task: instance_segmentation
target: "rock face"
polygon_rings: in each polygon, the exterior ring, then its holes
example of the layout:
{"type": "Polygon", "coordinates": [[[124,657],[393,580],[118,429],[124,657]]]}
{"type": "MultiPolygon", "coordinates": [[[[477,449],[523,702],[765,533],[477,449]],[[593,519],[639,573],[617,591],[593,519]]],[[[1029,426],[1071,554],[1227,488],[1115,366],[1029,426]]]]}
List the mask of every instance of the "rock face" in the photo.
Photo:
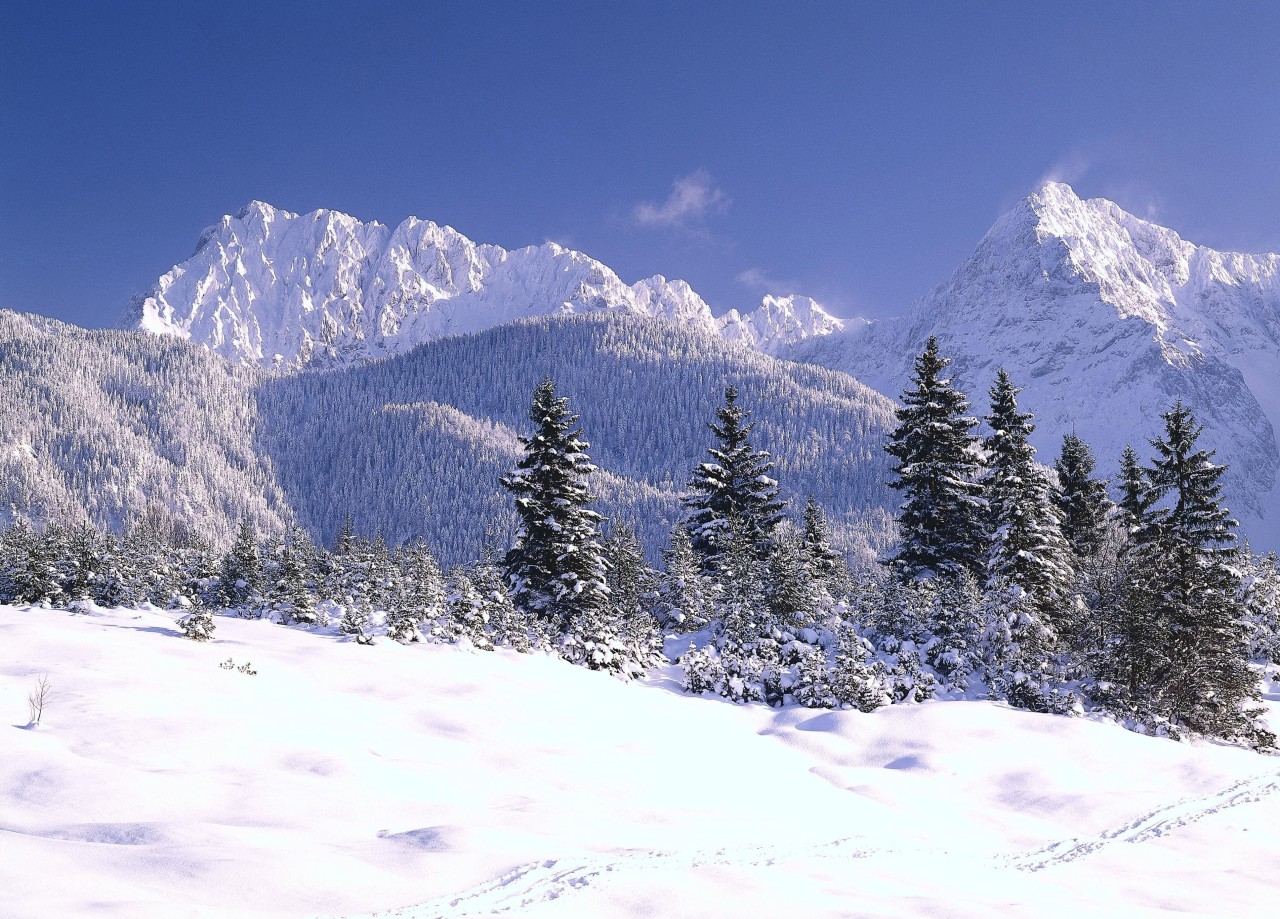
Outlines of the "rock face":
{"type": "Polygon", "coordinates": [[[1104,469],[1113,469],[1126,442],[1148,456],[1148,439],[1163,430],[1158,416],[1180,398],[1206,427],[1200,444],[1218,450],[1218,461],[1229,464],[1225,498],[1256,546],[1280,546],[1280,453],[1275,432],[1280,429],[1280,256],[1222,253],[1184,241],[1176,232],[1132,216],[1107,199],[1082,200],[1065,184],[1049,183],[1000,219],[953,275],[897,319],[851,327],[843,332],[784,348],[784,356],[841,369],[884,393],[896,396],[907,385],[913,359],[930,335],[937,335],[978,415],[987,412],[987,390],[1002,366],[1026,389],[1019,401],[1037,414],[1036,444],[1045,463],[1057,455],[1063,434],[1073,429],[1092,444],[1104,469]]]}
{"type": "Polygon", "coordinates": [[[194,255],[162,275],[149,290],[135,298],[126,315],[124,326],[191,339],[237,362],[289,369],[310,365],[348,365],[403,352],[442,335],[479,331],[524,317],[605,310],[667,319],[772,353],[807,336],[829,334],[843,325],[808,297],[766,297],[759,309],[741,316],[736,310],[719,319],[687,282],[656,276],[627,285],[606,265],[553,243],[513,250],[476,243],[449,227],[411,217],[393,229],[326,209],[299,216],[257,201],[202,232],[194,255]]]}

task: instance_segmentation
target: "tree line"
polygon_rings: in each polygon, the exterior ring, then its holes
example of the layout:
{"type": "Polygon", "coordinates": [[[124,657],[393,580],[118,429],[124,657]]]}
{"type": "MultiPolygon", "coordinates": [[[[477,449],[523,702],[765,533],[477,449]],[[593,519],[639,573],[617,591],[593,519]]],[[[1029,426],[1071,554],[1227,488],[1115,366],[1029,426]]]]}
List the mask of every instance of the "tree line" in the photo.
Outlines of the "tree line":
{"type": "Polygon", "coordinates": [[[991,388],[986,437],[978,437],[967,397],[953,386],[935,339],[920,356],[885,448],[894,461],[892,487],[902,493],[897,548],[879,565],[851,570],[833,544],[825,513],[812,498],[794,515],[781,498],[771,456],[752,445],[753,422],[730,385],[711,425],[708,458],[693,469],[659,569],[647,562],[632,522],[606,520],[593,508],[595,467],[576,417],[550,378],[535,387],[519,460],[501,480],[519,524],[512,546],[504,553],[491,535],[477,561],[444,572],[421,539],[391,548],[381,537],[359,535],[348,518],[327,550],[298,528],[264,540],[245,519],[228,551],[218,553],[195,537],[176,538],[143,521],[118,537],[85,524],[34,529],[19,519],[0,536],[0,602],[132,606],[147,603],[182,611],[182,629],[195,640],[214,637],[214,611],[339,632],[355,640],[439,641],[552,652],[583,666],[634,679],[673,657],[687,691],[742,702],[862,709],[932,698],[994,697],[1020,707],[1059,714],[1104,709],[1137,729],[1173,735],[1194,732],[1265,746],[1275,741],[1261,725],[1256,662],[1273,659],[1278,645],[1280,564],[1240,549],[1220,493],[1221,467],[1196,443],[1201,431],[1185,406],[1171,407],[1148,466],[1126,449],[1113,501],[1087,444],[1069,433],[1051,472],[1035,461],[1032,417],[1017,408],[1018,386],[1002,371],[991,388]]]}

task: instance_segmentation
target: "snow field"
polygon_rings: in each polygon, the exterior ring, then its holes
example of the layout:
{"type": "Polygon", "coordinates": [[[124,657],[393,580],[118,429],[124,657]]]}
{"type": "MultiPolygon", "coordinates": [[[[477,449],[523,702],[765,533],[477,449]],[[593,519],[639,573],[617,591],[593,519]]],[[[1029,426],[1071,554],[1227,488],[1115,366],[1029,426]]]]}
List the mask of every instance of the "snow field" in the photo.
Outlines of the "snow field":
{"type": "Polygon", "coordinates": [[[548,657],[387,642],[370,647],[265,622],[218,618],[214,643],[182,640],[170,612],[91,609],[88,614],[0,606],[0,916],[256,917],[447,916],[1049,916],[1266,915],[1279,873],[1280,763],[1243,749],[1145,738],[1106,723],[1033,714],[983,702],[935,702],[863,713],[745,707],[683,696],[668,675],[629,685],[548,657]],[[56,691],[40,728],[26,729],[26,692],[46,672],[56,691]],[[256,676],[218,667],[227,657],[258,670],[256,676]]]}

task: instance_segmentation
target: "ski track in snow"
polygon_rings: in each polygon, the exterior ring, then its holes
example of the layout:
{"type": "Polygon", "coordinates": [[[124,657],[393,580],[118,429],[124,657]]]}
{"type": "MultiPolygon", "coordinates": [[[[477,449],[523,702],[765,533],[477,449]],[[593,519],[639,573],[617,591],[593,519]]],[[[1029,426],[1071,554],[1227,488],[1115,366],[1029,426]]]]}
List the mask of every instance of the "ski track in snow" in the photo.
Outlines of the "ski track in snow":
{"type": "MultiPolygon", "coordinates": [[[[859,835],[801,847],[770,845],[723,848],[692,852],[636,849],[621,855],[578,856],[527,863],[474,888],[423,903],[372,914],[387,919],[460,919],[467,916],[502,914],[547,902],[590,886],[595,880],[616,872],[654,870],[679,871],[705,866],[754,867],[805,857],[858,859],[881,855],[908,854],[918,857],[929,850],[871,846],[867,837],[859,835]]],[[[1268,772],[1205,795],[1191,796],[1150,811],[1126,823],[1094,835],[1061,840],[1029,853],[995,856],[994,866],[1032,872],[1086,857],[1118,843],[1139,843],[1163,836],[1212,815],[1245,804],[1258,802],[1280,789],[1280,772],[1268,772]]]]}
{"type": "Polygon", "coordinates": [[[1033,853],[1005,858],[1004,863],[1019,870],[1035,871],[1088,856],[1115,843],[1138,843],[1166,835],[1182,827],[1223,811],[1245,804],[1257,802],[1280,789],[1280,773],[1271,772],[1240,781],[1211,794],[1189,797],[1151,811],[1127,823],[1090,837],[1077,837],[1053,843],[1033,853]]]}

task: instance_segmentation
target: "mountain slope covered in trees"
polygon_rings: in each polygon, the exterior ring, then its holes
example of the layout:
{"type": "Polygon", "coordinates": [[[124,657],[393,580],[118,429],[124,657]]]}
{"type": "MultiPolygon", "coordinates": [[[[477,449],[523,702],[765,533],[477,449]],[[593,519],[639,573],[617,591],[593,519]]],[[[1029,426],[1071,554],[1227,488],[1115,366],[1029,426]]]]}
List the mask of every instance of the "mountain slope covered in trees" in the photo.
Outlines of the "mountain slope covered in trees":
{"type": "Polygon", "coordinates": [[[634,519],[649,556],[654,559],[681,512],[679,495],[711,440],[708,428],[726,383],[735,382],[760,422],[760,446],[776,453],[784,492],[800,506],[811,491],[832,516],[837,542],[850,550],[884,536],[887,496],[881,440],[893,418],[889,401],[838,372],[786,363],[679,325],[626,316],[545,318],[436,341],[398,358],[348,369],[271,378],[176,338],[121,331],[86,331],[36,317],[0,312],[0,409],[5,415],[3,517],[74,521],[83,516],[116,531],[146,514],[224,546],[244,515],[264,534],[279,534],[296,519],[326,545],[348,514],[362,533],[380,532],[393,543],[424,535],[445,563],[474,559],[488,530],[505,541],[515,518],[497,479],[513,467],[533,387],[549,374],[572,399],[600,470],[595,482],[603,514],[634,519]]]}

